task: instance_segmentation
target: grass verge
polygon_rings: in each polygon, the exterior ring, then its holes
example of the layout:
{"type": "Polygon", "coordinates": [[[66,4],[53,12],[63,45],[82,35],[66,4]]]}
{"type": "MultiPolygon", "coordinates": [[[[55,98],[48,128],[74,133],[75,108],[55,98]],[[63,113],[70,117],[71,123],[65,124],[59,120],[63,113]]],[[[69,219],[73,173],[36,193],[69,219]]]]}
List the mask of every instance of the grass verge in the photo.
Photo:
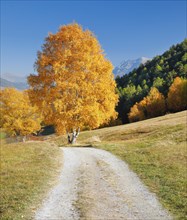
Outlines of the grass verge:
{"type": "MultiPolygon", "coordinates": [[[[186,219],[186,206],[187,208],[186,198],[187,194],[186,189],[187,184],[186,167],[186,155],[185,132],[185,126],[176,126],[174,127],[163,127],[158,130],[146,135],[139,135],[139,138],[135,139],[130,139],[121,143],[111,143],[97,144],[96,147],[109,151],[116,155],[128,163],[131,169],[135,171],[146,185],[148,186],[152,192],[156,193],[162,204],[178,219],[186,219]]],[[[134,135],[138,134],[134,130],[134,135]]]]}
{"type": "Polygon", "coordinates": [[[6,144],[4,140],[1,143],[1,179],[0,183],[1,199],[1,210],[0,212],[2,220],[9,219],[13,219],[17,220],[24,219],[31,219],[43,197],[47,191],[54,183],[55,176],[58,175],[59,169],[62,165],[61,152],[59,148],[54,146],[53,147],[47,142],[34,142],[18,143],[6,144]]]}

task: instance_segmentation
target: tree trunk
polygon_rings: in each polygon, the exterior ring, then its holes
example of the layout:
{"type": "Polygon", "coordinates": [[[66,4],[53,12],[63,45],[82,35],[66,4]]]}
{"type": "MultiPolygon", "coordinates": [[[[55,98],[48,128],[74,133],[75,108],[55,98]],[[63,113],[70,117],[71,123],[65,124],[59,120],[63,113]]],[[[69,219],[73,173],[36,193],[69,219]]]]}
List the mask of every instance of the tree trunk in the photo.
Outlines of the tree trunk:
{"type": "Polygon", "coordinates": [[[26,142],[27,136],[26,135],[24,136],[23,137],[22,141],[25,142],[26,142]]]}
{"type": "Polygon", "coordinates": [[[67,135],[68,139],[68,144],[74,144],[75,143],[78,136],[80,132],[80,128],[78,128],[77,132],[75,128],[73,131],[71,136],[69,133],[67,133],[68,137],[67,135]]]}

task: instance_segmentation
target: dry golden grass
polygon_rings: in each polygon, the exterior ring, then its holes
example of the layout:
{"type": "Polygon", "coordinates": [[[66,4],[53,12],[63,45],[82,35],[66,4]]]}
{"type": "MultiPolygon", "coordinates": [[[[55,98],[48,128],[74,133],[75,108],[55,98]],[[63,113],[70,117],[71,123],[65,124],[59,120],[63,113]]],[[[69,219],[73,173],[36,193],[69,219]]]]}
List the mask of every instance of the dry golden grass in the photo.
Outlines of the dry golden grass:
{"type": "Polygon", "coordinates": [[[1,180],[0,184],[1,196],[1,209],[0,213],[1,215],[1,219],[30,219],[34,213],[43,196],[44,196],[47,190],[54,182],[52,181],[57,174],[61,165],[61,152],[59,148],[54,146],[46,142],[38,142],[16,143],[6,144],[5,140],[1,140],[1,180]]]}

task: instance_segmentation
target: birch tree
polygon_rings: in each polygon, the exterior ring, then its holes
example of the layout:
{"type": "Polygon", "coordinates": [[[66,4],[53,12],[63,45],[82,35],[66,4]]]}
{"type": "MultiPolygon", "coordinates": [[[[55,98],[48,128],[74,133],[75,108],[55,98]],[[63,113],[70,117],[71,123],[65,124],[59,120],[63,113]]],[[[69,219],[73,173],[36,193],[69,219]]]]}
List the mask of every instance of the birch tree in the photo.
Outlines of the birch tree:
{"type": "Polygon", "coordinates": [[[70,132],[73,132],[73,137],[77,137],[80,129],[94,129],[100,126],[101,124],[109,122],[111,118],[116,118],[117,114],[115,110],[115,107],[118,101],[118,96],[115,91],[116,87],[112,71],[113,67],[111,63],[106,57],[98,41],[92,32],[88,30],[84,30],[80,25],[73,23],[73,24],[62,26],[56,34],[49,34],[46,38],[41,51],[39,51],[35,65],[35,68],[38,74],[32,74],[27,78],[30,85],[29,95],[32,102],[38,106],[44,117],[46,124],[51,124],[55,125],[56,133],[61,134],[68,133],[68,141],[72,143],[74,138],[70,138],[70,132]]]}

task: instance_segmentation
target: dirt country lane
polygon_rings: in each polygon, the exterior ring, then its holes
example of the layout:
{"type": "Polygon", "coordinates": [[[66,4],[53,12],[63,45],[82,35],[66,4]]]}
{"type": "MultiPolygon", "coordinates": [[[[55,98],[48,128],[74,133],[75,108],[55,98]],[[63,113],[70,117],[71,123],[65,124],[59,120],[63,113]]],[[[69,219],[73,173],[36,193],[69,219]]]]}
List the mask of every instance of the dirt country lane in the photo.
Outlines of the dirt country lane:
{"type": "Polygon", "coordinates": [[[128,167],[128,165],[110,153],[102,150],[91,148],[62,148],[64,156],[64,165],[57,185],[49,192],[40,208],[35,215],[35,220],[76,220],[80,219],[91,220],[116,220],[121,219],[157,220],[162,220],[173,219],[160,204],[154,194],[150,193],[147,188],[142,183],[135,173],[132,172],[128,167]]]}

